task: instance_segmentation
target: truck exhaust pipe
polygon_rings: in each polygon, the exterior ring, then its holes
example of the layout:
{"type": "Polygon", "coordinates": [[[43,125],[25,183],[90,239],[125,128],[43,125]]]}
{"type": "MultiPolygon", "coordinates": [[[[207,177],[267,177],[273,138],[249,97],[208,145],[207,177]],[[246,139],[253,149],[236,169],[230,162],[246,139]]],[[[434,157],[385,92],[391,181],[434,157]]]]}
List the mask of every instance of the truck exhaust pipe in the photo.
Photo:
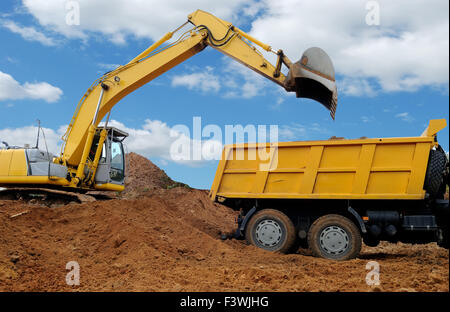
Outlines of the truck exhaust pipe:
{"type": "Polygon", "coordinates": [[[321,49],[317,47],[313,47],[306,50],[298,62],[291,64],[288,75],[285,81],[285,87],[288,92],[296,92],[296,98],[309,98],[318,101],[328,109],[333,120],[335,119],[335,114],[337,106],[337,89],[335,81],[335,71],[330,57],[321,49]]]}

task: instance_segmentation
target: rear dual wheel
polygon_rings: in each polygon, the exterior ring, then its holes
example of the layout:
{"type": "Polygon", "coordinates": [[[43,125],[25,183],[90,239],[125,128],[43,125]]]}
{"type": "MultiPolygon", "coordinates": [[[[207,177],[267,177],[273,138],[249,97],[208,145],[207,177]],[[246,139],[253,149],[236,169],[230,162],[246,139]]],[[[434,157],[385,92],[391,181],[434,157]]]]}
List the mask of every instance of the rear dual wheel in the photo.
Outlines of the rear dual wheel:
{"type": "MultiPolygon", "coordinates": [[[[359,230],[353,222],[344,216],[333,214],[329,214],[319,218],[311,225],[308,235],[308,245],[315,256],[335,260],[347,260],[357,257],[361,249],[362,241],[361,235],[359,230]]],[[[295,228],[290,218],[285,214],[280,211],[273,209],[263,209],[255,214],[250,220],[246,228],[245,235],[248,242],[257,247],[270,251],[285,253],[293,252],[298,246],[298,240],[295,228]]]]}
{"type": "Polygon", "coordinates": [[[334,214],[330,214],[318,218],[311,226],[308,235],[308,243],[312,252],[315,256],[335,260],[347,260],[357,257],[361,249],[362,241],[360,231],[353,222],[344,216],[334,214]]]}
{"type": "Polygon", "coordinates": [[[296,232],[293,224],[289,217],[280,211],[273,209],[263,209],[255,214],[249,221],[248,226],[247,224],[245,235],[248,242],[257,247],[270,251],[285,253],[290,253],[295,246],[296,240],[296,232]]]}

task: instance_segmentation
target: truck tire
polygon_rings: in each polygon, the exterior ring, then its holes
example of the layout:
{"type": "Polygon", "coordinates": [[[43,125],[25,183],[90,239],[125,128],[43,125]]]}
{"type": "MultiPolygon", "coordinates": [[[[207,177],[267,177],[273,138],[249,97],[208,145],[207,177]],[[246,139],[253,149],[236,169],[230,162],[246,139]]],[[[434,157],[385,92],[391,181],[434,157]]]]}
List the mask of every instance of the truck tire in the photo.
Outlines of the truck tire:
{"type": "Polygon", "coordinates": [[[429,158],[426,175],[425,179],[424,188],[429,195],[433,198],[440,195],[440,191],[442,191],[442,187],[441,187],[444,182],[444,174],[446,167],[447,163],[447,159],[445,153],[439,150],[431,150],[430,153],[429,158]]]}
{"type": "Polygon", "coordinates": [[[296,242],[296,233],[295,228],[290,218],[279,210],[271,209],[263,209],[252,216],[247,225],[245,232],[246,240],[251,244],[257,247],[270,251],[285,253],[289,253],[292,249],[296,242]]]}
{"type": "Polygon", "coordinates": [[[360,232],[357,226],[349,219],[343,216],[335,214],[330,214],[318,218],[311,226],[308,235],[308,243],[313,254],[318,257],[335,260],[347,260],[357,257],[361,249],[362,241],[360,232]]]}

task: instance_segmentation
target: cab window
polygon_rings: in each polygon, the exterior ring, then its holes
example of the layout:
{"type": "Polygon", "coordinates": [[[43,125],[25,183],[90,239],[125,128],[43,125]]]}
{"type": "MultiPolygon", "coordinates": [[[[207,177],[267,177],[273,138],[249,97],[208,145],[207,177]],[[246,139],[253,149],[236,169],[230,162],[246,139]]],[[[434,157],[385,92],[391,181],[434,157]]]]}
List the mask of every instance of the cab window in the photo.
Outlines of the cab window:
{"type": "Polygon", "coordinates": [[[115,141],[111,142],[111,175],[111,179],[118,181],[122,181],[124,177],[124,161],[123,148],[121,143],[119,142],[113,142],[115,141]]]}

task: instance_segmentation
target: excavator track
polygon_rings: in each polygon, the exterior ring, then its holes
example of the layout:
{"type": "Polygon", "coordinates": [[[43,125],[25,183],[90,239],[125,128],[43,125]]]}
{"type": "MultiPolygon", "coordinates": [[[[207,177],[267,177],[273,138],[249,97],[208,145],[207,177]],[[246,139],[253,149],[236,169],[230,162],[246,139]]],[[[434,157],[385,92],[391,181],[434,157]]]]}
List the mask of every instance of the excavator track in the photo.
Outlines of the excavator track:
{"type": "MultiPolygon", "coordinates": [[[[93,202],[97,200],[96,196],[92,195],[70,192],[59,190],[44,188],[31,188],[25,187],[1,188],[0,186],[0,200],[21,200],[26,201],[31,203],[42,204],[47,206],[51,206],[57,204],[67,204],[72,202],[79,203],[84,203],[93,202]]],[[[105,199],[103,196],[101,199],[105,199]]]]}

